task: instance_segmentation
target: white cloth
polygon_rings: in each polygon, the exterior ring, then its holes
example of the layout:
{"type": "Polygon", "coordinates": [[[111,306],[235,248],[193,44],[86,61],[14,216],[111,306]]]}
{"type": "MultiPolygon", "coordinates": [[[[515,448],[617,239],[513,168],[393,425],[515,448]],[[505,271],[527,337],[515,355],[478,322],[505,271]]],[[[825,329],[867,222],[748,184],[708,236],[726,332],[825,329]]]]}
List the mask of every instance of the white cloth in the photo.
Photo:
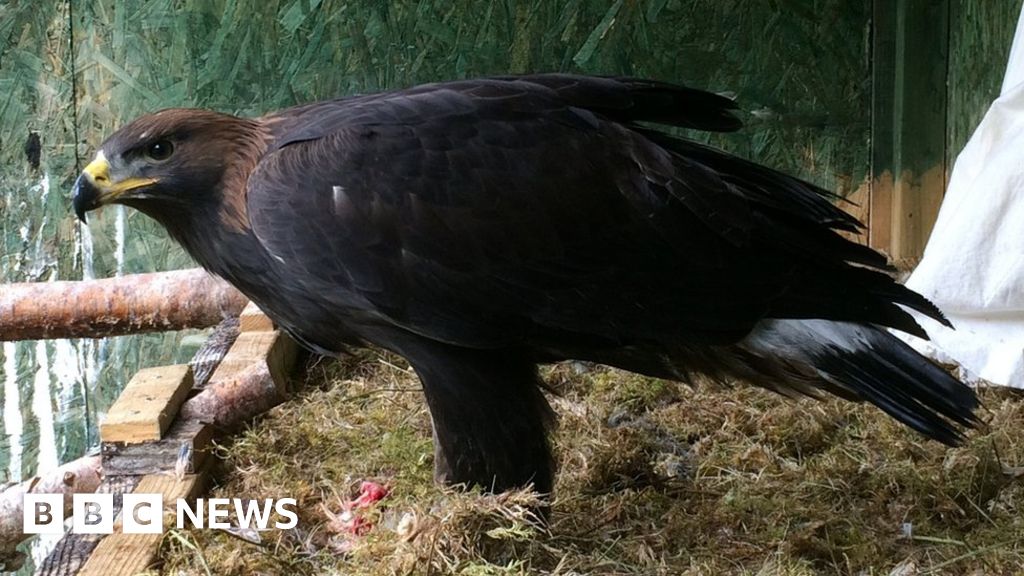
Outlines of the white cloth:
{"type": "Polygon", "coordinates": [[[932,300],[948,315],[957,330],[949,330],[925,318],[922,323],[933,339],[930,343],[911,338],[916,347],[942,361],[954,361],[962,366],[968,380],[982,379],[991,383],[1024,388],[1024,13],[1022,9],[1000,96],[993,103],[955,163],[947,191],[922,260],[906,284],[932,300]]]}

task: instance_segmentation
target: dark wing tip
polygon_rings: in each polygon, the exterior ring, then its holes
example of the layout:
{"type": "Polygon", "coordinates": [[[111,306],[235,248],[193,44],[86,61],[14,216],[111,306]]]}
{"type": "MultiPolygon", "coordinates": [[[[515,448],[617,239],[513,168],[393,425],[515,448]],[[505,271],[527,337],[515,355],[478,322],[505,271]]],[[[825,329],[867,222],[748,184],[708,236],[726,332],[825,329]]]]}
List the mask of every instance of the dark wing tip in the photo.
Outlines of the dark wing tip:
{"type": "Polygon", "coordinates": [[[681,85],[654,81],[631,79],[620,79],[629,89],[634,103],[631,112],[637,120],[646,121],[705,131],[724,132],[738,131],[743,125],[743,121],[733,113],[740,109],[735,100],[727,96],[681,85]]]}

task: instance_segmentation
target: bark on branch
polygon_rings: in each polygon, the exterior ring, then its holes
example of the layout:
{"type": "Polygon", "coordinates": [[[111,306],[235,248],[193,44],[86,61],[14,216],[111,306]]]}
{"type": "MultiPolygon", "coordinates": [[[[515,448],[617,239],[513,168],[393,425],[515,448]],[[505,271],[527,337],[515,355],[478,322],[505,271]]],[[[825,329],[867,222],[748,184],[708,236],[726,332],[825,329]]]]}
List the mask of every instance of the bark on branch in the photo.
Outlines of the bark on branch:
{"type": "Polygon", "coordinates": [[[287,335],[277,332],[242,332],[231,349],[222,361],[221,365],[201,392],[184,403],[179,413],[179,417],[213,424],[222,429],[229,429],[245,422],[287,400],[291,392],[288,375],[296,361],[299,353],[296,343],[287,335]]]}
{"type": "Polygon", "coordinates": [[[243,295],[224,281],[197,269],[133,275],[99,280],[7,284],[0,287],[0,341],[84,337],[94,338],[135,333],[209,327],[218,324],[225,316],[237,316],[247,301],[243,295]]]}
{"type": "Polygon", "coordinates": [[[213,424],[221,428],[231,428],[249,420],[284,402],[286,398],[279,391],[265,363],[257,363],[230,378],[212,382],[200,393],[186,402],[182,407],[180,417],[213,424]]]}

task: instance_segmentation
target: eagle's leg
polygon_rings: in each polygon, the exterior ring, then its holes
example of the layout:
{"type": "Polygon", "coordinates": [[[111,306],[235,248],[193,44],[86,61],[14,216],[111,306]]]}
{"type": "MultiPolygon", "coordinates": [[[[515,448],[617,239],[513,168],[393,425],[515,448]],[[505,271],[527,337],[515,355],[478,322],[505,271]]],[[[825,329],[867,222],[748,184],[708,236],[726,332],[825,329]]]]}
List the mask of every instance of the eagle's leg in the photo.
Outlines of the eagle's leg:
{"type": "Polygon", "coordinates": [[[451,484],[450,478],[453,478],[453,472],[451,467],[448,462],[438,437],[437,427],[432,418],[432,433],[434,452],[434,482],[441,484],[451,484]]]}
{"type": "Polygon", "coordinates": [[[414,337],[408,337],[394,348],[410,362],[420,378],[432,417],[435,448],[435,478],[446,483],[475,485],[494,492],[530,485],[538,492],[548,494],[553,488],[554,463],[547,434],[554,422],[554,416],[542,392],[536,364],[523,354],[515,351],[466,349],[414,337]]]}

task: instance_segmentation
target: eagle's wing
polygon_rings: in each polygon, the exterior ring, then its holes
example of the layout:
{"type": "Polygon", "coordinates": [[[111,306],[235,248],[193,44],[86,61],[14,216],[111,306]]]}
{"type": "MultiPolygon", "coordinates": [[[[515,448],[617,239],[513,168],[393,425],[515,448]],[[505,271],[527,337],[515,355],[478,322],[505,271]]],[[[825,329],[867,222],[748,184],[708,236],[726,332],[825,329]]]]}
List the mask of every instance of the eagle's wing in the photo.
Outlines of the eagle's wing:
{"type": "Polygon", "coordinates": [[[672,340],[722,344],[740,339],[763,317],[812,317],[873,322],[923,334],[896,302],[942,317],[929,303],[873,269],[886,265],[879,254],[841,238],[834,230],[857,230],[858,224],[810,185],[712,149],[634,124],[649,121],[706,129],[731,130],[738,126],[729,100],[708,93],[652,82],[551,75],[438,84],[408,91],[348,99],[295,109],[271,120],[278,139],[248,180],[247,205],[253,232],[287,271],[338,304],[437,340],[476,347],[557,342],[564,338],[607,344],[672,340]]]}

